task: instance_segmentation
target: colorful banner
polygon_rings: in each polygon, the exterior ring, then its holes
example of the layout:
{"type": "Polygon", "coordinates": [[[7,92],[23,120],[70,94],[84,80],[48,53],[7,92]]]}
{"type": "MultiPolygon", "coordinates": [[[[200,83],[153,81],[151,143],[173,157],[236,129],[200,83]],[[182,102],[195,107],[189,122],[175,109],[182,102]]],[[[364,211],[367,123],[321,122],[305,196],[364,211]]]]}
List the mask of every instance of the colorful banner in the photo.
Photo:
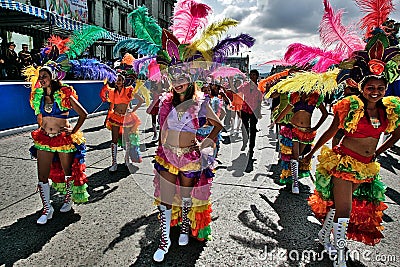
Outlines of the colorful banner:
{"type": "Polygon", "coordinates": [[[68,18],[70,18],[80,22],[87,23],[88,17],[88,13],[87,0],[46,0],[47,10],[68,18]]]}

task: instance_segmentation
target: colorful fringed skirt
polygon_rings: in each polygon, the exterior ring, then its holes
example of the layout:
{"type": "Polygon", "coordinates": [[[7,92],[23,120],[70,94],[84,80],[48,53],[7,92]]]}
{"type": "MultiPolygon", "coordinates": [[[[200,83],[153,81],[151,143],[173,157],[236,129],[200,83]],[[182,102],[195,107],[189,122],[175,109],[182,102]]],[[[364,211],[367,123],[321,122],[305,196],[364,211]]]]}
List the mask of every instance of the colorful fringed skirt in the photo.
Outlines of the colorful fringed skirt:
{"type": "MultiPolygon", "coordinates": [[[[210,196],[211,196],[211,186],[214,175],[213,165],[211,160],[200,153],[198,146],[194,146],[182,148],[171,146],[164,144],[163,146],[159,146],[156,152],[155,161],[155,176],[153,182],[155,189],[154,195],[156,205],[160,205],[160,171],[167,171],[176,175],[181,171],[186,177],[195,179],[195,184],[191,193],[192,203],[192,207],[188,215],[191,223],[191,235],[201,241],[211,239],[211,212],[212,212],[210,196]]],[[[182,204],[179,187],[179,179],[176,179],[176,190],[172,206],[172,213],[171,226],[175,226],[181,223],[182,208],[182,204]]]]}
{"type": "Polygon", "coordinates": [[[133,112],[129,112],[124,115],[117,113],[113,111],[110,111],[107,117],[106,126],[110,131],[113,126],[120,126],[119,132],[121,138],[124,134],[128,140],[123,140],[119,139],[118,144],[126,149],[128,154],[132,161],[138,163],[142,162],[142,159],[140,151],[140,142],[139,131],[138,129],[141,123],[140,118],[133,112]]]}
{"type": "MultiPolygon", "coordinates": [[[[280,155],[282,171],[280,177],[280,184],[292,184],[293,182],[292,176],[290,168],[290,160],[292,159],[292,155],[293,141],[295,141],[312,146],[311,145],[316,135],[316,131],[310,132],[304,132],[302,128],[297,128],[290,124],[287,124],[281,128],[280,133],[280,155]]],[[[309,162],[299,161],[299,171],[298,178],[310,177],[311,163],[309,162]]],[[[306,149],[303,153],[307,151],[306,149]]]]}
{"type": "Polygon", "coordinates": [[[368,245],[373,245],[378,244],[383,236],[381,232],[384,227],[381,225],[382,221],[383,212],[388,206],[384,204],[386,187],[379,176],[380,164],[376,162],[371,162],[371,158],[364,157],[344,147],[335,147],[333,150],[324,145],[318,158],[318,162],[315,178],[315,192],[308,198],[308,203],[318,219],[324,220],[326,215],[334,205],[333,196],[333,177],[350,181],[360,185],[353,194],[352,209],[348,228],[347,237],[350,239],[362,242],[368,245]]]}
{"type": "Polygon", "coordinates": [[[50,137],[43,129],[38,129],[30,133],[34,141],[34,145],[30,149],[31,155],[37,159],[37,150],[47,151],[55,153],[51,167],[49,177],[52,181],[52,186],[59,192],[66,195],[66,186],[65,175],[63,170],[57,153],[74,153],[74,159],[72,165],[72,173],[71,180],[74,181],[72,188],[72,200],[76,203],[83,203],[88,201],[89,195],[87,192],[87,178],[85,172],[86,167],[85,160],[86,152],[85,139],[81,131],[71,135],[66,135],[65,132],[58,134],[60,135],[50,137]]]}

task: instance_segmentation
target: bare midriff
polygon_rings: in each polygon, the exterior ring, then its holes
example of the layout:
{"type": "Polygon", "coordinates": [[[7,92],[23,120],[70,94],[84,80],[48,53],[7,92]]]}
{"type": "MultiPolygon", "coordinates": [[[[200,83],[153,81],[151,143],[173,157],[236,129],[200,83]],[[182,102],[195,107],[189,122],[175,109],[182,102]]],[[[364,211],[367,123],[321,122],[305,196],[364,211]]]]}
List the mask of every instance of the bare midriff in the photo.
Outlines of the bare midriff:
{"type": "Polygon", "coordinates": [[[298,127],[306,128],[310,128],[311,126],[311,114],[308,112],[304,110],[298,110],[293,116],[291,120],[291,124],[298,127]]]}
{"type": "MultiPolygon", "coordinates": [[[[56,134],[60,133],[60,130],[65,127],[69,127],[69,123],[67,119],[52,117],[48,116],[46,117],[42,117],[41,127],[46,133],[51,134],[56,134]]],[[[61,115],[68,115],[68,112],[64,113],[61,115]]]]}
{"type": "Polygon", "coordinates": [[[366,157],[370,157],[374,155],[379,139],[371,137],[359,138],[348,137],[344,137],[341,143],[343,146],[362,156],[366,157]]]}
{"type": "Polygon", "coordinates": [[[197,144],[196,137],[196,133],[177,131],[172,130],[162,131],[161,142],[161,143],[165,143],[171,146],[178,147],[189,147],[197,144]]]}
{"type": "Polygon", "coordinates": [[[119,104],[114,104],[113,110],[118,114],[125,115],[125,114],[127,110],[128,104],[121,103],[119,104]]]}

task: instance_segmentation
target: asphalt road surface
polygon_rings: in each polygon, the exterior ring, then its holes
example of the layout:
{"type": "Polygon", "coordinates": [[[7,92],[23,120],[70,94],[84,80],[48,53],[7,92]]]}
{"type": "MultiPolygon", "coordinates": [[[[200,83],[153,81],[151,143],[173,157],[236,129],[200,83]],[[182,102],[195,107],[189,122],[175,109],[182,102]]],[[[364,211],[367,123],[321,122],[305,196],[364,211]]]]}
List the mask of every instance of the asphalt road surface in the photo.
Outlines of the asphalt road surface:
{"type": "MultiPolygon", "coordinates": [[[[213,207],[212,240],[205,243],[191,239],[188,246],[178,247],[179,229],[171,229],[172,246],[163,263],[157,265],[151,258],[158,245],[159,231],[156,208],[152,204],[153,158],[156,146],[151,141],[151,119],[142,107],[138,112],[142,120],[141,133],[143,162],[128,170],[123,164],[123,151],[118,151],[119,170],[114,174],[107,172],[111,162],[110,142],[111,133],[103,127],[104,116],[92,117],[85,122],[83,130],[87,139],[87,172],[90,198],[88,203],[74,206],[71,212],[62,214],[58,211],[62,204],[62,197],[52,190],[51,197],[56,211],[52,219],[44,226],[35,225],[40,213],[41,201],[36,190],[37,178],[36,161],[30,158],[28,150],[32,143],[29,131],[0,138],[1,156],[0,219],[0,266],[7,266],[303,266],[333,266],[328,256],[322,253],[322,248],[315,240],[321,224],[314,218],[306,200],[314,188],[312,179],[301,180],[300,195],[294,195],[286,188],[278,184],[280,168],[277,164],[276,134],[268,129],[270,111],[263,105],[263,119],[259,123],[252,172],[245,172],[248,159],[247,151],[241,151],[241,135],[230,139],[228,133],[223,133],[224,139],[218,158],[219,162],[212,190],[213,207]]],[[[385,238],[377,245],[373,247],[352,241],[347,242],[350,253],[349,266],[400,266],[399,243],[399,205],[400,201],[399,170],[400,148],[399,144],[380,157],[382,178],[387,185],[386,203],[389,207],[384,214],[385,238]]],[[[319,134],[330,124],[331,115],[323,125],[319,134]]],[[[317,110],[312,120],[317,120],[319,115],[317,110]]]]}

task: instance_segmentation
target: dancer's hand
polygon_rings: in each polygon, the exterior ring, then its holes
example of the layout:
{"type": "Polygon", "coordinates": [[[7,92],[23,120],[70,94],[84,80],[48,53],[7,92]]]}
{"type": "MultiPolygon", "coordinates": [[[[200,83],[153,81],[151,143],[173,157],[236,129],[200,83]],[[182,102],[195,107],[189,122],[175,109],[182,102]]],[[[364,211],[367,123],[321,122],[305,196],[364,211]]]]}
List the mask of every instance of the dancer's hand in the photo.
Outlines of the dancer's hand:
{"type": "Polygon", "coordinates": [[[205,138],[202,142],[200,146],[200,150],[205,149],[203,148],[209,147],[214,148],[215,142],[211,139],[209,138],[205,138]]]}
{"type": "Polygon", "coordinates": [[[69,126],[63,127],[60,129],[60,132],[65,132],[67,136],[68,135],[74,134],[73,133],[73,128],[70,124],[69,126]]]}
{"type": "Polygon", "coordinates": [[[306,155],[302,157],[302,161],[305,162],[310,162],[312,158],[313,154],[309,153],[306,154],[306,155]]]}

